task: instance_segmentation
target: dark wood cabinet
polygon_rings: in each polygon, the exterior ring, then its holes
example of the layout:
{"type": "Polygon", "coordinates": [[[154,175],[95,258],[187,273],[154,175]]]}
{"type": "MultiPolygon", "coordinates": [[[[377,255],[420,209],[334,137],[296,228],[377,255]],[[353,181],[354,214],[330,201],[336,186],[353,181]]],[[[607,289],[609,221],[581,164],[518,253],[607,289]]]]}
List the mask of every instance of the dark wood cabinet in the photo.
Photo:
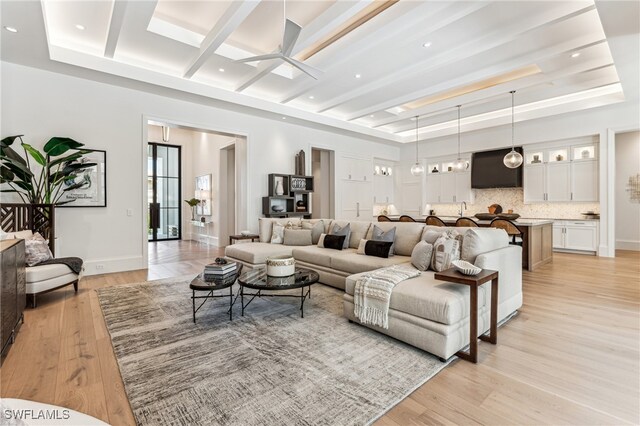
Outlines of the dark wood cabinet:
{"type": "Polygon", "coordinates": [[[5,240],[0,242],[1,283],[0,288],[0,342],[2,349],[0,359],[4,359],[8,349],[15,339],[15,336],[23,320],[23,314],[26,304],[26,283],[25,260],[25,244],[24,240],[5,240]]]}

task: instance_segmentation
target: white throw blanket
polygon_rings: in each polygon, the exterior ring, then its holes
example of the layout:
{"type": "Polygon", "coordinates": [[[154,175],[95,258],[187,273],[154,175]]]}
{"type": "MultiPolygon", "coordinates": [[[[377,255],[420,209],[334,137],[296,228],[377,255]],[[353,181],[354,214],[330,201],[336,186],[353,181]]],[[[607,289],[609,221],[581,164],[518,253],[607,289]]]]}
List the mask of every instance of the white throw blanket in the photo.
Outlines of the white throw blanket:
{"type": "Polygon", "coordinates": [[[376,270],[359,277],[355,284],[354,297],[354,315],[359,319],[362,324],[369,324],[374,325],[388,329],[388,313],[391,294],[394,287],[399,283],[403,281],[420,275],[419,271],[413,267],[401,266],[394,266],[376,270]]]}

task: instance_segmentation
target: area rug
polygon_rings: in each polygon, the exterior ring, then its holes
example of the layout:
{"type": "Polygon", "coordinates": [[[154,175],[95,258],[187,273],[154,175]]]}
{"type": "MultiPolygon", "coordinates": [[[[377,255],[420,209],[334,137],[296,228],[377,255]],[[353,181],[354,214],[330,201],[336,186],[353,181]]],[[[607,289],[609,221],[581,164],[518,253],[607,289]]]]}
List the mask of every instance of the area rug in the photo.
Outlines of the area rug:
{"type": "Polygon", "coordinates": [[[142,425],[253,425],[276,424],[305,425],[362,425],[371,423],[445,367],[436,357],[366,328],[349,322],[342,315],[342,291],[317,284],[312,287],[312,298],[306,302],[304,318],[300,318],[299,299],[277,298],[256,299],[247,307],[244,318],[240,316],[240,303],[234,305],[234,319],[230,322],[227,314],[228,298],[209,302],[198,313],[196,325],[192,320],[191,292],[188,285],[191,277],[102,288],[97,291],[131,407],[138,423],[142,425]]]}

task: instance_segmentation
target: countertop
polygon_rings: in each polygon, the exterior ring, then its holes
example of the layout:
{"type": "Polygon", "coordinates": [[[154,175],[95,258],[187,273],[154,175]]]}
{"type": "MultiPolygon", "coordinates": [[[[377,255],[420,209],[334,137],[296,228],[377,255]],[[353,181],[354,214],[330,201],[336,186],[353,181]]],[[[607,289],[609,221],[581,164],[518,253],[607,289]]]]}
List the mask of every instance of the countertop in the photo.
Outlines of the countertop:
{"type": "MultiPolygon", "coordinates": [[[[515,222],[524,224],[529,221],[552,221],[550,222],[559,221],[595,221],[599,223],[600,219],[588,218],[518,218],[515,222]]],[[[453,221],[457,220],[460,216],[443,216],[435,215],[446,222],[453,220],[453,221]]],[[[464,216],[472,219],[480,223],[488,223],[491,221],[482,221],[472,216],[464,216]]],[[[401,215],[386,215],[392,219],[398,219],[401,215]]],[[[427,217],[422,215],[418,220],[423,221],[427,217]]],[[[378,217],[373,215],[374,219],[378,217]]]]}
{"type": "MultiPolygon", "coordinates": [[[[553,219],[537,219],[519,218],[513,221],[516,225],[525,226],[538,226],[548,224],[553,224],[555,220],[553,219]]],[[[460,217],[454,216],[438,216],[446,223],[454,223],[460,217]]],[[[476,218],[470,218],[480,225],[489,225],[491,222],[491,220],[480,220],[476,218]]]]}

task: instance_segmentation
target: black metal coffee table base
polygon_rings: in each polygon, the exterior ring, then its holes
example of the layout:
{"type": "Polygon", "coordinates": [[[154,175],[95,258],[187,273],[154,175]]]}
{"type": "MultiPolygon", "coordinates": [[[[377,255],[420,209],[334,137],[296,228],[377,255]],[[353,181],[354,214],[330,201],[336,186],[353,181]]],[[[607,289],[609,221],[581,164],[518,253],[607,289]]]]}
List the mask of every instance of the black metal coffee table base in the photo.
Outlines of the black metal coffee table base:
{"type": "Polygon", "coordinates": [[[205,303],[209,299],[222,298],[229,297],[229,308],[227,312],[229,313],[229,319],[232,320],[233,309],[232,309],[235,301],[232,287],[229,287],[229,294],[213,294],[213,290],[210,290],[207,295],[201,296],[196,296],[196,290],[192,290],[192,296],[193,318],[193,322],[196,323],[196,314],[205,303]],[[196,307],[196,299],[204,299],[197,308],[196,307]]]}
{"type": "Polygon", "coordinates": [[[241,285],[240,289],[241,307],[242,305],[241,315],[244,316],[244,312],[246,307],[257,297],[259,298],[264,297],[285,297],[296,298],[300,299],[300,306],[301,318],[304,318],[304,303],[307,298],[311,299],[311,287],[310,285],[306,287],[306,293],[305,291],[305,287],[300,287],[301,293],[300,295],[292,294],[262,294],[263,290],[259,290],[255,293],[244,293],[244,286],[241,285]],[[245,305],[244,301],[244,296],[251,297],[245,305]]]}

